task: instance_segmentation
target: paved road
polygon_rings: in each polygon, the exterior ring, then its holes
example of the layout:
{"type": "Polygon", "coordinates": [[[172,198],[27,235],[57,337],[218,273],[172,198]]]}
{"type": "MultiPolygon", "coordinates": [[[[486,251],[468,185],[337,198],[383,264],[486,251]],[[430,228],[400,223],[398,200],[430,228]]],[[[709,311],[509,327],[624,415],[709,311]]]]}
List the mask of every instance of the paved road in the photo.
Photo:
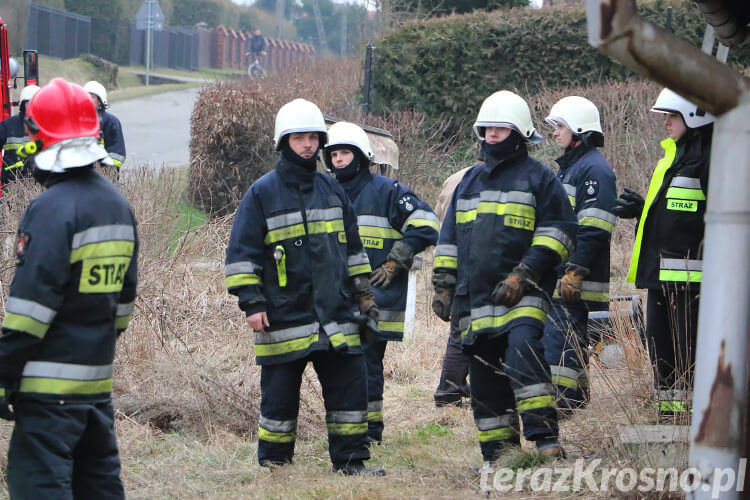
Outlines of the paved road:
{"type": "Polygon", "coordinates": [[[126,143],[127,157],[124,167],[131,168],[147,162],[156,167],[166,166],[173,167],[189,164],[190,117],[198,89],[187,89],[113,103],[109,111],[119,118],[122,124],[126,143]]]}

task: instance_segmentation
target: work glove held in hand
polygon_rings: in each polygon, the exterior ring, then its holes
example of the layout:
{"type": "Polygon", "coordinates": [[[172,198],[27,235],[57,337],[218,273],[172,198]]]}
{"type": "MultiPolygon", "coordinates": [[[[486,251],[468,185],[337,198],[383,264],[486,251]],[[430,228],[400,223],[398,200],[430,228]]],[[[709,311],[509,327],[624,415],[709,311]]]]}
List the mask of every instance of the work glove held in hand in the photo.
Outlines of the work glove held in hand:
{"type": "Polygon", "coordinates": [[[572,303],[578,302],[581,300],[582,288],[582,281],[590,274],[590,270],[586,267],[571,263],[566,267],[566,271],[564,275],[560,280],[559,291],[560,295],[564,301],[572,303]]]}
{"type": "Polygon", "coordinates": [[[454,293],[453,289],[437,288],[436,287],[432,304],[432,309],[439,318],[444,321],[450,321],[450,315],[454,293]]]}
{"type": "Polygon", "coordinates": [[[13,411],[10,407],[10,399],[12,394],[9,389],[4,387],[0,387],[0,418],[6,420],[10,421],[15,420],[15,416],[13,411]]]}
{"type": "Polygon", "coordinates": [[[516,305],[532,286],[536,285],[540,277],[538,273],[525,264],[519,263],[503,281],[497,284],[493,292],[492,297],[494,304],[509,307],[516,305]]]}
{"type": "Polygon", "coordinates": [[[389,260],[373,272],[370,277],[370,282],[372,286],[383,288],[388,287],[401,268],[399,266],[396,262],[389,260]]]}
{"type": "Polygon", "coordinates": [[[632,189],[626,188],[617,200],[615,200],[615,205],[612,210],[615,215],[623,219],[640,218],[642,212],[645,204],[645,201],[642,196],[632,189]]]}

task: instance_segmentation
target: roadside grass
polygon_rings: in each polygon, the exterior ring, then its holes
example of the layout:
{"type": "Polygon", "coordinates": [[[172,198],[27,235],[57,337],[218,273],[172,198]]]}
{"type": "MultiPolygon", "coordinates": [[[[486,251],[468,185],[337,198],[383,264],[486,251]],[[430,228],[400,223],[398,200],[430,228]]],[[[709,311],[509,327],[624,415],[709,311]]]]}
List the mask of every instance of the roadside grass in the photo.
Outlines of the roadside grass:
{"type": "Polygon", "coordinates": [[[169,92],[201,87],[201,83],[176,83],[172,84],[154,85],[147,86],[143,85],[120,88],[108,92],[108,101],[111,103],[121,101],[169,92]]]}

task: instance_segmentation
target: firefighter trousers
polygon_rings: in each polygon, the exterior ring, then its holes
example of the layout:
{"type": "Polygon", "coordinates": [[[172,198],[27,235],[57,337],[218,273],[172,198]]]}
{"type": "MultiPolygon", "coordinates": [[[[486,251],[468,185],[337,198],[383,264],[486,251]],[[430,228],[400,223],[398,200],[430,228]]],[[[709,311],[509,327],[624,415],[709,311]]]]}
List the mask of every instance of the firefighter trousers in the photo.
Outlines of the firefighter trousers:
{"type": "Polygon", "coordinates": [[[368,427],[367,434],[368,438],[377,441],[381,441],[384,427],[382,410],[384,386],[383,361],[387,345],[387,341],[381,340],[373,342],[364,343],[363,348],[367,370],[367,400],[368,398],[367,415],[368,427]]]}
{"type": "Polygon", "coordinates": [[[491,339],[481,338],[472,346],[469,370],[473,414],[478,430],[478,437],[482,454],[485,461],[496,461],[506,446],[519,443],[519,414],[523,425],[524,436],[528,440],[533,441],[558,435],[558,428],[554,390],[550,381],[549,367],[545,361],[541,340],[543,332],[542,325],[520,324],[504,334],[491,339]]]}
{"type": "Polygon", "coordinates": [[[693,375],[698,323],[699,296],[697,291],[671,288],[660,290],[648,289],[646,320],[646,334],[649,344],[649,352],[654,372],[656,391],[660,411],[667,413],[688,411],[689,404],[692,398],[693,375]]]}
{"type": "Polygon", "coordinates": [[[261,416],[259,422],[259,436],[258,458],[261,465],[290,463],[294,453],[302,376],[308,361],[312,362],[321,384],[325,407],[329,442],[329,452],[332,462],[339,464],[370,459],[370,454],[366,445],[367,423],[367,387],[365,362],[363,354],[347,354],[330,350],[314,352],[305,358],[285,363],[261,366],[261,416]]]}
{"type": "Polygon", "coordinates": [[[542,341],[544,349],[545,359],[550,367],[551,379],[556,390],[559,408],[564,409],[580,408],[586,405],[589,399],[588,376],[588,310],[583,303],[577,304],[567,303],[559,299],[553,299],[552,307],[546,322],[542,341]]]}
{"type": "Polygon", "coordinates": [[[458,325],[457,318],[452,314],[450,326],[450,332],[443,360],[439,384],[434,395],[436,405],[455,404],[460,404],[462,396],[469,396],[469,387],[467,383],[469,357],[463,352],[461,330],[458,325]]]}
{"type": "Polygon", "coordinates": [[[114,428],[114,415],[112,403],[108,401],[96,403],[45,401],[21,397],[13,404],[16,418],[8,453],[7,480],[9,494],[12,499],[125,499],[123,486],[120,477],[120,462],[114,428]]]}

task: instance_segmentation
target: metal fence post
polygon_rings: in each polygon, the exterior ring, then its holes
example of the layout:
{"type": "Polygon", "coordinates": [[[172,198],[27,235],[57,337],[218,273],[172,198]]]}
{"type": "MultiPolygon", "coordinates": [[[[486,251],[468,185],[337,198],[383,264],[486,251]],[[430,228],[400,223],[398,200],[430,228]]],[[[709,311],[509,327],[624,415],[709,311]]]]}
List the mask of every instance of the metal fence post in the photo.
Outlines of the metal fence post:
{"type": "Polygon", "coordinates": [[[372,72],[372,61],[373,45],[369,42],[366,47],[364,73],[364,86],[363,90],[364,104],[364,111],[365,115],[369,115],[371,103],[372,72]]]}

